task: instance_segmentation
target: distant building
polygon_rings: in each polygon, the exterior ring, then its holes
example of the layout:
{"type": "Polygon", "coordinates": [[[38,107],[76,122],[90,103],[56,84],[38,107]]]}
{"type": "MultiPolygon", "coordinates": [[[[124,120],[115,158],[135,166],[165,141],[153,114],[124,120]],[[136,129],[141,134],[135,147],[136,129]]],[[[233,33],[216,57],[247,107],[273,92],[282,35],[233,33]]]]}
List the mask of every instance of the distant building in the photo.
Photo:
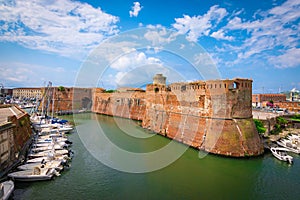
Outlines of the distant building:
{"type": "Polygon", "coordinates": [[[41,88],[14,88],[13,91],[13,97],[22,99],[23,98],[39,98],[39,100],[42,96],[42,93],[41,88]]]}
{"type": "Polygon", "coordinates": [[[252,105],[255,107],[261,107],[266,106],[266,103],[271,101],[276,102],[285,102],[286,100],[286,95],[284,94],[252,94],[252,105]]]}
{"type": "Polygon", "coordinates": [[[13,90],[14,89],[2,88],[0,90],[0,97],[3,97],[12,96],[13,90]]]}
{"type": "Polygon", "coordinates": [[[299,92],[300,94],[299,90],[298,90],[295,88],[293,88],[290,92],[290,101],[300,101],[300,97],[299,92]]]}

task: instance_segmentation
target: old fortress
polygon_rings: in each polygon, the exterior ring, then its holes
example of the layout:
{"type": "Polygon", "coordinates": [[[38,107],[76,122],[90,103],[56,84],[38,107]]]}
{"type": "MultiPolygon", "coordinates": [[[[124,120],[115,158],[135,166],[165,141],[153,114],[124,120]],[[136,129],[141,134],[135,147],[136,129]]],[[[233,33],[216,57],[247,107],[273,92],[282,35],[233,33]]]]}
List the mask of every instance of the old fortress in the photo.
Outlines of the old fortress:
{"type": "Polygon", "coordinates": [[[169,138],[177,140],[192,147],[213,153],[218,154],[236,157],[259,155],[263,153],[263,146],[252,119],[252,80],[247,79],[217,80],[201,81],[185,83],[174,83],[166,86],[166,78],[161,74],[157,74],[153,79],[153,84],[147,85],[146,90],[134,89],[121,90],[113,93],[105,93],[101,88],[93,89],[92,94],[92,112],[142,121],[142,127],[153,131],[169,138]]]}
{"type": "MultiPolygon", "coordinates": [[[[77,88],[51,87],[51,95],[49,95],[48,101],[44,99],[43,104],[50,103],[47,107],[60,115],[69,111],[90,110],[95,113],[131,119],[140,121],[143,128],[150,130],[161,135],[178,141],[195,148],[201,150],[216,154],[235,157],[255,156],[263,153],[264,148],[253,121],[252,116],[252,80],[247,79],[217,80],[212,80],[166,84],[166,78],[162,74],[158,74],[153,77],[153,83],[146,86],[146,90],[135,88],[120,88],[115,91],[107,91],[101,88],[77,88]]],[[[20,95],[29,96],[38,92],[32,88],[27,89],[19,88],[15,92],[20,95]]],[[[44,95],[49,88],[41,88],[39,92],[40,97],[44,95]]]]}

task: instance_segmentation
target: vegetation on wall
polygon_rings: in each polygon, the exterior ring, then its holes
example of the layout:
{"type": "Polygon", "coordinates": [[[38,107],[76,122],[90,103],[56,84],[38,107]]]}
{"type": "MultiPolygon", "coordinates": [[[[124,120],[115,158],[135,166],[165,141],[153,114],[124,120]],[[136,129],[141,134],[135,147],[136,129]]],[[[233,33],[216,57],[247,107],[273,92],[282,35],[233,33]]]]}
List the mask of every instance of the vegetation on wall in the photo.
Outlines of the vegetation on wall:
{"type": "Polygon", "coordinates": [[[262,134],[266,132],[266,129],[263,124],[261,120],[258,119],[254,119],[254,122],[256,126],[257,130],[259,134],[262,134]]]}
{"type": "Polygon", "coordinates": [[[113,93],[117,91],[115,90],[106,90],[103,92],[108,93],[113,93]]]}
{"type": "Polygon", "coordinates": [[[275,135],[280,133],[286,126],[288,122],[285,118],[281,117],[278,117],[276,120],[277,123],[274,125],[274,129],[269,133],[271,134],[275,134],[275,135]]]}
{"type": "Polygon", "coordinates": [[[65,91],[65,88],[63,86],[59,86],[58,89],[58,91],[62,91],[61,92],[65,91]]]}
{"type": "Polygon", "coordinates": [[[300,114],[297,114],[294,116],[290,118],[295,121],[299,121],[300,123],[300,114]]]}

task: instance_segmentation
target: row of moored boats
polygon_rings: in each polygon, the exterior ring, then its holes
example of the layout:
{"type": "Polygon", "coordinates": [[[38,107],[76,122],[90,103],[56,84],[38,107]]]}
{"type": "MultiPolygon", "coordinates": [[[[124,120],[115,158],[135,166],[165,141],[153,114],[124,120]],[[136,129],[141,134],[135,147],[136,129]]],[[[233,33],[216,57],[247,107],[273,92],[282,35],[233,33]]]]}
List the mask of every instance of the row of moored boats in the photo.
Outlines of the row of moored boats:
{"type": "Polygon", "coordinates": [[[70,167],[70,162],[73,156],[73,152],[70,147],[73,144],[68,139],[67,135],[73,131],[72,125],[69,125],[66,120],[52,119],[46,119],[40,116],[31,117],[32,126],[35,133],[31,146],[28,152],[27,157],[24,163],[17,167],[17,171],[7,174],[13,180],[6,181],[2,183],[1,182],[0,199],[6,199],[7,195],[13,190],[14,185],[13,181],[33,181],[50,180],[55,176],[59,176],[62,170],[70,167]]]}
{"type": "Polygon", "coordinates": [[[300,135],[293,134],[289,134],[286,138],[283,138],[276,142],[280,146],[275,147],[271,147],[270,149],[272,153],[276,158],[280,160],[285,161],[291,164],[293,163],[293,158],[292,156],[288,154],[288,152],[297,153],[295,154],[300,154],[300,135]]]}

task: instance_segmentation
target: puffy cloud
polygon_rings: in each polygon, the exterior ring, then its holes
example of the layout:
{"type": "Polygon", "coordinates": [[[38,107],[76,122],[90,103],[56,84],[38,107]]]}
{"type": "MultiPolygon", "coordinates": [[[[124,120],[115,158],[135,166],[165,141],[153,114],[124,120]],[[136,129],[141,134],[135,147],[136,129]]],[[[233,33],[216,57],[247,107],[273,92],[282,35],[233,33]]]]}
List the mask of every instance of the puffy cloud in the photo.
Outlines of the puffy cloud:
{"type": "Polygon", "coordinates": [[[32,0],[33,1],[13,0],[12,1],[0,3],[0,23],[3,24],[0,28],[0,41],[16,42],[28,48],[48,51],[67,56],[75,55],[76,56],[86,52],[99,44],[102,40],[108,36],[114,35],[118,32],[118,28],[116,25],[118,18],[104,12],[99,8],[95,8],[88,4],[70,0],[58,1],[32,0]]]}
{"type": "Polygon", "coordinates": [[[156,47],[160,47],[162,45],[166,43],[170,43],[172,41],[176,39],[176,34],[169,31],[164,27],[160,25],[152,26],[154,25],[147,25],[148,31],[145,33],[144,38],[152,43],[152,45],[156,47]]]}
{"type": "Polygon", "coordinates": [[[246,62],[257,62],[258,60],[268,62],[269,65],[273,65],[277,67],[290,67],[300,65],[299,60],[294,56],[298,52],[299,42],[299,26],[297,26],[300,16],[300,2],[297,0],[288,0],[281,4],[265,11],[259,10],[255,12],[253,18],[244,19],[242,16],[244,9],[237,12],[233,11],[233,15],[229,15],[226,10],[217,6],[212,6],[208,12],[202,16],[190,16],[186,15],[182,18],[175,18],[176,23],[172,26],[181,34],[186,34],[188,39],[192,41],[196,41],[203,36],[209,36],[219,40],[226,40],[222,43],[216,43],[218,47],[206,50],[213,52],[218,51],[219,58],[214,56],[219,61],[217,62],[227,65],[231,63],[231,65],[240,64],[246,62]],[[291,64],[283,64],[288,58],[292,58],[295,60],[287,62],[291,64]],[[220,57],[225,58],[223,63],[220,57]],[[229,52],[232,55],[228,56],[229,52]],[[230,61],[228,57],[233,61],[230,61]]]}
{"type": "Polygon", "coordinates": [[[183,18],[175,18],[176,23],[172,25],[177,30],[179,34],[187,34],[187,39],[191,41],[197,41],[199,37],[204,36],[208,36],[210,32],[210,30],[216,26],[228,13],[227,13],[226,9],[222,8],[220,8],[216,5],[212,6],[208,12],[202,16],[193,16],[191,17],[187,15],[184,15],[183,18]]]}
{"type": "Polygon", "coordinates": [[[135,5],[132,6],[132,10],[129,11],[130,18],[131,17],[137,17],[142,8],[139,2],[134,2],[133,4],[135,5]]]}
{"type": "Polygon", "coordinates": [[[217,31],[212,33],[210,36],[217,39],[225,40],[232,41],[234,38],[231,36],[225,36],[224,32],[222,31],[224,30],[219,30],[217,31]]]}
{"type": "Polygon", "coordinates": [[[299,31],[297,27],[295,27],[294,22],[300,18],[299,7],[300,9],[300,1],[289,0],[288,1],[267,11],[268,14],[262,13],[260,19],[249,21],[245,21],[238,17],[232,18],[224,28],[226,31],[241,31],[246,30],[248,34],[245,38],[244,42],[241,46],[242,51],[238,51],[238,59],[234,62],[241,62],[245,59],[255,56],[256,58],[263,59],[271,62],[269,63],[278,67],[281,66],[290,67],[296,65],[296,63],[300,64],[299,59],[295,59],[292,64],[283,65],[282,61],[288,57],[292,58],[297,50],[295,49],[299,44],[299,31]]]}
{"type": "Polygon", "coordinates": [[[119,71],[127,71],[133,69],[137,67],[153,64],[161,65],[163,63],[157,58],[152,57],[148,57],[142,52],[138,52],[136,51],[129,54],[122,56],[119,58],[113,63],[112,62],[111,68],[115,69],[119,71]]]}

